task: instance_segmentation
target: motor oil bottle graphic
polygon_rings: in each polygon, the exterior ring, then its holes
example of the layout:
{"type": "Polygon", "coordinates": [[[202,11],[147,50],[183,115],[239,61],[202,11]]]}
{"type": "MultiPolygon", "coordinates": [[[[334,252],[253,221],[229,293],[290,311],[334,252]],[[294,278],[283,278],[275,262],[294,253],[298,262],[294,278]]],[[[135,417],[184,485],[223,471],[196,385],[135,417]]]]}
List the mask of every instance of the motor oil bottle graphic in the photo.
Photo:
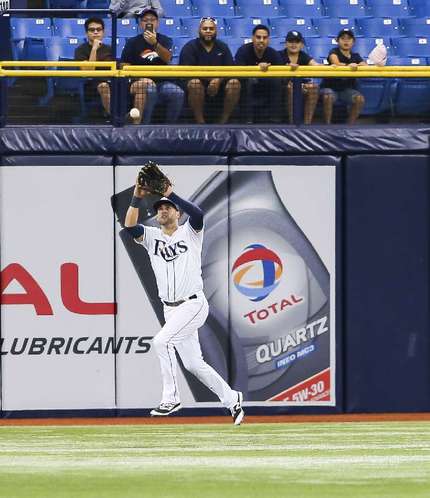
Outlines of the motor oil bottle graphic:
{"type": "MultiPolygon", "coordinates": [[[[242,391],[246,401],[290,400],[282,395],[290,388],[330,368],[330,276],[322,261],[280,199],[270,171],[253,170],[221,171],[211,176],[189,199],[201,207],[205,214],[205,231],[202,258],[204,290],[210,306],[209,317],[199,333],[203,356],[234,388],[242,391]]],[[[140,247],[132,241],[123,230],[120,235],[159,321],[163,325],[163,314],[149,260],[140,247]]],[[[215,396],[195,378],[184,370],[184,374],[196,401],[216,401],[215,396]]],[[[123,221],[132,193],[132,188],[113,196],[113,206],[119,221],[123,221]]],[[[145,198],[147,206],[142,208],[139,223],[155,225],[151,204],[155,199],[145,198]]]]}

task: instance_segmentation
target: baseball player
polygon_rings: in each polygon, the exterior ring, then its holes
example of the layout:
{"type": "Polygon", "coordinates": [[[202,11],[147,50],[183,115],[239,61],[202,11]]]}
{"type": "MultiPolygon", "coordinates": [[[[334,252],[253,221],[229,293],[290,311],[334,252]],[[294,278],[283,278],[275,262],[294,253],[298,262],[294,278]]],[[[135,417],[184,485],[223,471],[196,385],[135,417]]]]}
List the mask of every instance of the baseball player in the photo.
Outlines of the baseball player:
{"type": "Polygon", "coordinates": [[[201,257],[204,228],[204,215],[201,209],[192,203],[183,199],[173,192],[170,182],[165,190],[160,188],[163,197],[154,204],[156,219],[161,228],[137,225],[140,202],[149,189],[144,188],[138,176],[132,201],[126,215],[125,227],[138,244],[142,244],[148,252],[157,283],[159,296],[164,305],[165,324],[155,337],[153,343],[160,362],[163,386],[160,405],[151,411],[151,416],[168,416],[181,408],[176,370],[177,364],[175,352],[179,354],[185,368],[216,394],[224,406],[230,410],[235,425],[239,425],[245,416],[242,407],[243,393],[231,389],[221,376],[209,365],[203,359],[197,330],[206,322],[209,307],[203,291],[201,257]],[[184,224],[179,225],[180,209],[190,216],[184,224]]]}

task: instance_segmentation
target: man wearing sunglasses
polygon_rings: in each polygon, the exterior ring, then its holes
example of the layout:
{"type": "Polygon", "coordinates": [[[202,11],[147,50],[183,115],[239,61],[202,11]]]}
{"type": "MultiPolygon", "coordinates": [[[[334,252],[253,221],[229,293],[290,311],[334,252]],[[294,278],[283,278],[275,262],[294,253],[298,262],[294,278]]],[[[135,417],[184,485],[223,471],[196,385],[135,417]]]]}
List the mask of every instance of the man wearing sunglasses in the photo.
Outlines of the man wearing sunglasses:
{"type": "MultiPolygon", "coordinates": [[[[130,91],[133,97],[134,103],[133,115],[131,119],[133,124],[139,124],[143,118],[143,124],[150,124],[155,105],[159,102],[166,103],[166,120],[168,124],[175,123],[178,119],[183,106],[184,90],[173,81],[163,78],[156,81],[150,78],[139,78],[131,82],[130,91]]],[[[157,12],[153,9],[147,9],[139,15],[139,25],[142,33],[128,40],[121,55],[121,65],[166,65],[171,62],[173,39],[158,33],[159,21],[157,12]]]]}
{"type": "MultiPolygon", "coordinates": [[[[204,110],[205,102],[214,108],[222,108],[222,114],[218,121],[221,125],[226,123],[237,104],[240,96],[240,83],[238,79],[209,78],[192,78],[187,85],[189,104],[193,112],[195,120],[198,124],[204,124],[206,120],[204,110]]],[[[184,45],[181,51],[179,64],[190,66],[230,66],[234,65],[233,57],[229,48],[225,43],[217,39],[217,27],[215,18],[209,17],[204,17],[200,20],[198,37],[184,45]]]]}
{"type": "Polygon", "coordinates": [[[158,17],[162,17],[164,14],[163,9],[159,0],[112,0],[108,8],[112,10],[120,17],[133,17],[148,9],[152,9],[156,11],[158,17]]]}
{"type": "MultiPolygon", "coordinates": [[[[111,61],[113,60],[110,46],[103,43],[104,33],[104,21],[99,18],[93,17],[86,20],[84,24],[87,38],[87,41],[76,48],[74,56],[75,60],[82,61],[111,61]]],[[[86,81],[85,88],[86,95],[90,98],[99,93],[106,116],[110,114],[110,87],[108,82],[97,79],[91,79],[86,81]]]]}

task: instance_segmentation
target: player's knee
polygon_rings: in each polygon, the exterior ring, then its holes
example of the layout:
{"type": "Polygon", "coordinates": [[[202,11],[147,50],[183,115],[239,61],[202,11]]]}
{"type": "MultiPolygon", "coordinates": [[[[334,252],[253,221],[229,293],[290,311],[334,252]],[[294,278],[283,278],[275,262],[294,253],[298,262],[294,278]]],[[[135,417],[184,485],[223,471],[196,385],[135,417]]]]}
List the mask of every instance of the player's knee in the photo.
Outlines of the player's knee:
{"type": "Polygon", "coordinates": [[[202,364],[204,367],[204,361],[200,358],[186,358],[184,359],[181,355],[181,359],[185,369],[192,374],[196,376],[198,376],[199,373],[202,367],[202,364]]]}

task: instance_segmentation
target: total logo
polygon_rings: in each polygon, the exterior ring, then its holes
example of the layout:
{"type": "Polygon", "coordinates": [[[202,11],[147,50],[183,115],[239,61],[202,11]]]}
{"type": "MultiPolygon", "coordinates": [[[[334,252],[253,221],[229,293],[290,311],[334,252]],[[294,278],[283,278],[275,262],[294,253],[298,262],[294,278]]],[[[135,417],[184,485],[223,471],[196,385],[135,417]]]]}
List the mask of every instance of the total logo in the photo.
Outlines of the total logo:
{"type": "Polygon", "coordinates": [[[246,247],[243,252],[236,260],[232,269],[233,281],[238,291],[254,302],[263,300],[278,286],[283,272],[283,265],[278,255],[271,250],[260,244],[253,244],[246,247]]]}
{"type": "MultiPolygon", "coordinates": [[[[237,290],[251,301],[256,302],[261,301],[268,297],[278,286],[284,271],[283,263],[277,254],[272,250],[261,244],[251,244],[244,249],[233,265],[232,272],[233,281],[237,290]]],[[[304,298],[291,293],[291,295],[260,309],[254,309],[243,315],[245,319],[254,325],[259,321],[264,320],[271,316],[304,302],[304,298]]]]}

